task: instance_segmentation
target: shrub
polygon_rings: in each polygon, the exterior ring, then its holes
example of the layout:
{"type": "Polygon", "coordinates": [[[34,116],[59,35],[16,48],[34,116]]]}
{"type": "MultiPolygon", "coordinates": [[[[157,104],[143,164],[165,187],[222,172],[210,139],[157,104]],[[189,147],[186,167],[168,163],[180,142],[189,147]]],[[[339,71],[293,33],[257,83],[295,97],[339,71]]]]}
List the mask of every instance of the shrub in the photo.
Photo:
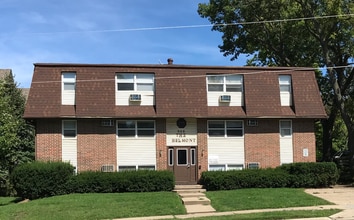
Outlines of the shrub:
{"type": "Polygon", "coordinates": [[[107,173],[87,171],[88,172],[82,172],[75,176],[68,182],[67,187],[68,191],[75,193],[105,193],[128,192],[140,192],[163,191],[171,191],[174,187],[174,176],[172,172],[168,171],[137,171],[115,172],[107,173]]]}
{"type": "Polygon", "coordinates": [[[283,165],[277,168],[259,169],[253,169],[237,171],[211,171],[203,172],[201,178],[200,183],[208,190],[227,190],[245,188],[279,188],[277,187],[310,188],[327,187],[335,184],[338,178],[338,171],[334,163],[294,163],[283,165]]]}
{"type": "Polygon", "coordinates": [[[68,163],[60,162],[34,162],[17,166],[13,171],[11,175],[11,181],[16,191],[18,196],[29,199],[34,199],[51,196],[65,194],[67,193],[65,185],[73,175],[74,171],[74,167],[68,163]]]}
{"type": "Polygon", "coordinates": [[[322,162],[320,163],[297,163],[287,164],[283,165],[278,168],[287,172],[290,176],[290,181],[288,187],[293,187],[297,188],[298,187],[311,188],[328,187],[335,184],[339,177],[339,173],[335,163],[331,162],[322,162]]]}
{"type": "Polygon", "coordinates": [[[288,174],[282,170],[270,169],[248,169],[250,170],[234,171],[213,171],[203,172],[201,178],[201,182],[207,190],[226,190],[246,188],[268,188],[285,187],[288,182],[288,174]]]}

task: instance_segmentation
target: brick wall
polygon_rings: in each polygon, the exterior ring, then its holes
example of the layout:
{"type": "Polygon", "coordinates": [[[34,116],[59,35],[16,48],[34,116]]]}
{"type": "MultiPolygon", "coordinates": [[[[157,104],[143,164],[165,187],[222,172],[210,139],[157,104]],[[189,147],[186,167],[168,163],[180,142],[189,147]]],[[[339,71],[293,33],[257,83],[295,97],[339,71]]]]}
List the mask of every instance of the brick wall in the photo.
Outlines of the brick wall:
{"type": "MultiPolygon", "coordinates": [[[[78,134],[77,139],[78,171],[93,170],[100,170],[102,165],[113,165],[115,171],[117,166],[116,135],[116,126],[107,127],[101,126],[101,119],[79,119],[77,125],[78,134]]],[[[275,167],[280,165],[279,132],[279,119],[258,119],[258,126],[247,126],[247,120],[245,120],[245,125],[244,129],[245,135],[245,163],[255,162],[259,162],[261,167],[275,167]]],[[[57,119],[47,119],[45,120],[37,120],[36,129],[36,159],[43,161],[61,161],[61,120],[57,119]]],[[[294,162],[316,162],[316,156],[314,126],[312,119],[293,119],[293,144],[294,162]],[[308,156],[304,156],[304,149],[308,150],[308,156]]],[[[170,168],[167,166],[168,150],[166,143],[166,119],[156,119],[156,165],[157,170],[164,170],[170,168]]],[[[197,119],[198,143],[197,151],[198,163],[198,178],[200,178],[201,173],[208,170],[207,123],[207,119],[197,119]]]]}
{"type": "Polygon", "coordinates": [[[116,160],[117,156],[116,151],[116,137],[115,126],[101,126],[101,119],[82,119],[77,121],[77,147],[78,167],[78,171],[93,170],[101,170],[102,165],[113,165],[115,171],[117,166],[116,160]]]}
{"type": "Polygon", "coordinates": [[[43,161],[61,161],[62,156],[61,145],[62,135],[61,120],[57,119],[47,119],[43,120],[36,120],[36,137],[35,156],[36,160],[43,161]]]}
{"type": "Polygon", "coordinates": [[[168,169],[167,164],[168,153],[168,149],[166,145],[166,120],[164,119],[157,119],[156,122],[156,167],[157,165],[156,169],[159,170],[164,170],[168,169]]]}
{"type": "Polygon", "coordinates": [[[244,121],[245,145],[245,162],[246,168],[248,163],[253,162],[259,162],[261,168],[268,167],[274,167],[279,166],[280,162],[279,133],[279,123],[277,119],[258,119],[258,126],[247,126],[247,120],[244,121]]]}
{"type": "Polygon", "coordinates": [[[207,137],[207,120],[205,119],[198,119],[197,122],[197,127],[198,137],[197,135],[198,141],[198,146],[197,150],[198,156],[198,180],[201,176],[201,173],[208,170],[208,156],[207,137]]]}
{"type": "Polygon", "coordinates": [[[293,133],[294,155],[294,161],[297,162],[315,162],[316,160],[316,149],[315,142],[316,142],[314,130],[314,120],[310,119],[302,119],[298,120],[293,120],[293,133]],[[304,156],[304,149],[307,149],[308,153],[308,156],[304,156]]]}

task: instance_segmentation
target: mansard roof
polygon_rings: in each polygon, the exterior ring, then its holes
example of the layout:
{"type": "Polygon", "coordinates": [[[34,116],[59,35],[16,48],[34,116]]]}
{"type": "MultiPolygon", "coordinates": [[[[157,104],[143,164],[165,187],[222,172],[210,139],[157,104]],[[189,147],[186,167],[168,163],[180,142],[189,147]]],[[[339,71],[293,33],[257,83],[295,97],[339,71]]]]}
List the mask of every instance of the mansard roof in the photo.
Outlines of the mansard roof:
{"type": "Polygon", "coordinates": [[[175,65],[111,64],[71,64],[49,63],[36,63],[31,86],[26,106],[24,117],[33,119],[38,118],[136,118],[183,117],[214,118],[322,118],[326,116],[313,70],[302,68],[265,67],[206,66],[175,65]],[[115,106],[115,76],[117,72],[136,73],[155,73],[155,106],[115,106]],[[244,105],[240,107],[221,106],[207,106],[206,76],[209,74],[242,74],[244,86],[244,105]],[[76,71],[76,104],[72,106],[61,105],[61,72],[76,71]],[[280,95],[278,77],[281,74],[291,75],[292,85],[293,105],[289,107],[280,105],[280,95]]]}

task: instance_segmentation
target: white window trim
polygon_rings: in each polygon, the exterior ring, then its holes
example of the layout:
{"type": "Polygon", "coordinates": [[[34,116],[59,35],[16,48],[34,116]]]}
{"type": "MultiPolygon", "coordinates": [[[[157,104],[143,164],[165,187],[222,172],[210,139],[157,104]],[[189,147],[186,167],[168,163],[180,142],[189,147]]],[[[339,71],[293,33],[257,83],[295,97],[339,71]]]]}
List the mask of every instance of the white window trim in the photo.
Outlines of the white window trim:
{"type": "MultiPolygon", "coordinates": [[[[119,92],[144,92],[144,90],[138,90],[137,88],[139,83],[143,83],[144,82],[139,82],[137,78],[137,75],[151,75],[152,77],[152,83],[148,83],[146,82],[145,84],[152,84],[152,89],[151,91],[154,91],[155,89],[155,77],[153,73],[129,73],[121,72],[123,73],[118,72],[120,73],[116,73],[116,78],[115,76],[116,84],[115,82],[116,91],[119,92]],[[134,76],[133,77],[133,85],[134,89],[132,90],[118,90],[118,83],[120,82],[117,76],[120,74],[125,74],[134,76]]],[[[147,90],[149,91],[151,90],[147,90]]]]}
{"type": "MultiPolygon", "coordinates": [[[[62,139],[70,139],[74,140],[77,139],[77,121],[75,120],[62,120],[62,139]],[[68,121],[73,122],[75,122],[75,137],[65,137],[64,134],[64,129],[65,131],[64,126],[65,122],[70,122],[68,121]]],[[[74,129],[69,129],[72,130],[74,129]]]]}
{"type": "Polygon", "coordinates": [[[281,138],[291,138],[293,134],[293,130],[292,126],[293,128],[292,124],[292,120],[279,120],[279,134],[281,138]],[[281,122],[290,122],[290,128],[284,128],[281,126],[281,122]],[[290,129],[290,135],[282,135],[282,129],[290,129]]]}
{"type": "Polygon", "coordinates": [[[61,101],[62,105],[75,105],[76,101],[76,76],[76,72],[71,72],[67,71],[69,72],[62,72],[61,75],[61,101]],[[65,84],[67,83],[74,84],[74,90],[70,91],[68,90],[64,90],[65,84]],[[71,95],[70,96],[73,101],[68,102],[65,98],[64,100],[64,96],[69,96],[69,94],[71,95]],[[75,77],[71,78],[65,78],[65,75],[72,75],[75,77]],[[66,100],[66,102],[63,101],[66,100]],[[70,93],[68,94],[66,93],[70,93]],[[72,96],[74,97],[71,97],[72,96]]]}
{"type": "MultiPolygon", "coordinates": [[[[128,120],[117,120],[116,123],[116,134],[117,138],[122,139],[133,139],[131,138],[138,139],[154,139],[156,136],[156,121],[154,120],[132,120],[126,119],[128,120]],[[119,121],[134,121],[135,125],[135,135],[133,136],[119,136],[118,134],[119,130],[118,125],[119,125],[119,121]],[[154,135],[152,136],[138,136],[138,125],[137,127],[138,122],[143,122],[141,121],[146,121],[153,122],[154,124],[154,135]]],[[[145,130],[149,130],[151,129],[147,129],[145,130]]]]}
{"type": "Polygon", "coordinates": [[[223,75],[207,75],[206,79],[207,83],[207,92],[212,92],[212,93],[216,92],[233,93],[243,93],[244,88],[243,87],[243,75],[238,75],[242,77],[241,78],[240,82],[232,83],[228,82],[230,83],[225,82],[228,80],[226,80],[227,76],[223,75]],[[218,84],[223,85],[223,91],[209,91],[209,84],[218,84]],[[223,77],[223,82],[221,83],[209,83],[209,76],[216,76],[223,77]],[[227,85],[240,85],[241,87],[241,91],[226,91],[227,85]]]}
{"type": "Polygon", "coordinates": [[[238,138],[244,138],[244,121],[242,120],[208,120],[207,123],[207,130],[208,138],[227,138],[231,139],[238,138]],[[210,136],[209,133],[209,121],[223,121],[224,123],[224,135],[223,137],[219,136],[210,136]],[[234,121],[241,122],[242,124],[242,136],[227,136],[227,122],[230,121],[234,121]]]}

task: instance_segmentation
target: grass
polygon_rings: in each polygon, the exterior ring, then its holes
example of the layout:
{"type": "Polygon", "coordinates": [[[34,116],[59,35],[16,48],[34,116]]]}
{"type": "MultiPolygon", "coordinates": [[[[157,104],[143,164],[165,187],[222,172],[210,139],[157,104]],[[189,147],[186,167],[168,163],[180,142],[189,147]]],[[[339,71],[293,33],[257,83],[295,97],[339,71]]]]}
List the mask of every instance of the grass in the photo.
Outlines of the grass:
{"type": "Polygon", "coordinates": [[[305,193],[303,189],[277,188],[269,188],[265,189],[248,189],[225,191],[210,191],[206,192],[207,197],[212,201],[212,206],[219,212],[223,211],[246,210],[256,209],[277,208],[296,207],[307,206],[328,205],[332,203],[305,193]]]}
{"type": "MultiPolygon", "coordinates": [[[[170,192],[156,192],[152,193],[118,193],[114,194],[110,193],[104,194],[75,194],[59,196],[35,200],[25,203],[16,203],[16,198],[0,198],[0,219],[40,219],[107,219],[133,217],[169,215],[178,215],[185,214],[185,210],[177,194],[170,192]]],[[[255,209],[295,207],[304,206],[326,205],[331,203],[305,193],[303,189],[292,189],[282,188],[280,189],[248,189],[225,191],[206,192],[207,197],[211,199],[213,207],[218,211],[229,211],[255,209]]],[[[222,220],[235,219],[281,219],[292,218],[321,217],[330,216],[340,210],[323,210],[313,211],[287,211],[258,213],[226,216],[199,218],[205,220],[218,219],[222,220]]]]}
{"type": "Polygon", "coordinates": [[[6,204],[8,205],[0,206],[0,219],[19,219],[23,220],[28,219],[50,219],[54,220],[59,219],[105,219],[129,217],[164,215],[168,215],[185,214],[185,210],[178,196],[172,192],[156,192],[154,193],[147,193],[95,194],[76,194],[59,196],[35,200],[25,203],[18,204],[14,203],[8,204],[11,199],[0,198],[0,204],[6,204]]]}

